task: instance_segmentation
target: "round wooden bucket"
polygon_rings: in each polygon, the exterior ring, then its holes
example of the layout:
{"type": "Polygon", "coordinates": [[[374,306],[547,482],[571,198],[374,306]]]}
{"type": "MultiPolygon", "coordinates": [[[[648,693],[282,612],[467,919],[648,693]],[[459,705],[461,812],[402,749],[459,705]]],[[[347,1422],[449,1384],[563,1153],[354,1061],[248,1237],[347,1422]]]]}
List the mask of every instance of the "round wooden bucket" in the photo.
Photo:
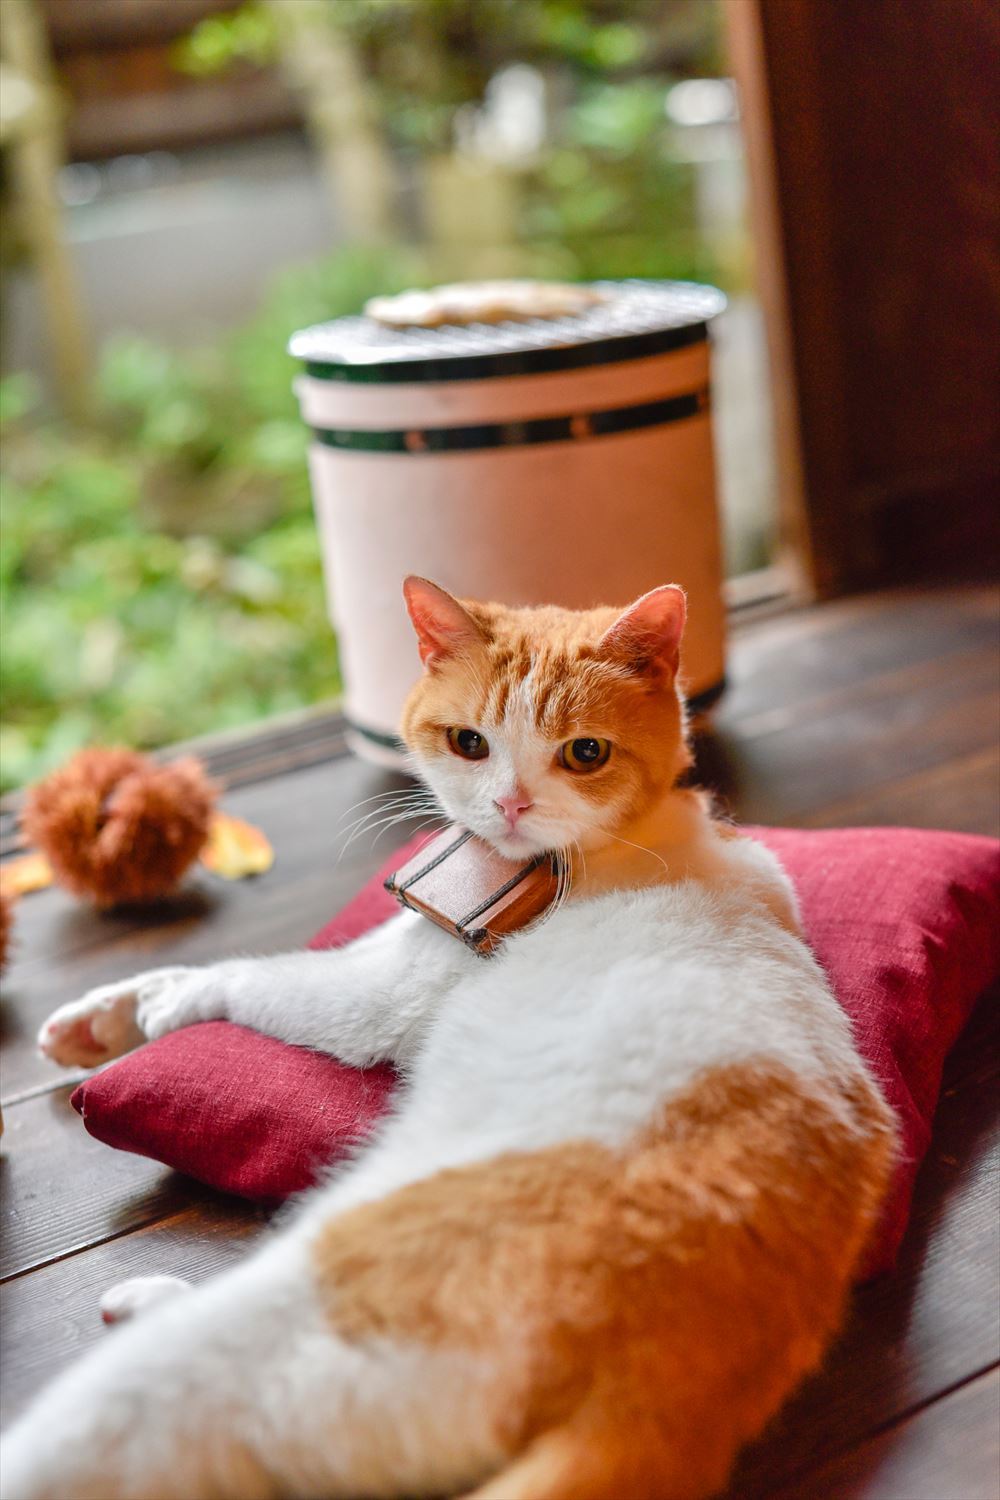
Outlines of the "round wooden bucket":
{"type": "Polygon", "coordinates": [[[311,434],[310,465],[331,618],[338,635],[350,742],[359,754],[381,763],[399,764],[397,726],[405,697],[420,671],[416,645],[401,596],[401,578],[412,571],[463,597],[519,604],[623,605],[659,583],[679,582],[690,596],[682,675],[693,706],[704,709],[720,694],[724,676],[724,610],[711,428],[708,324],[726,303],[718,290],[688,283],[637,282],[597,283],[607,300],[574,316],[545,321],[397,330],[364,317],[344,318],[294,334],[290,350],[306,364],[296,388],[311,434]]]}

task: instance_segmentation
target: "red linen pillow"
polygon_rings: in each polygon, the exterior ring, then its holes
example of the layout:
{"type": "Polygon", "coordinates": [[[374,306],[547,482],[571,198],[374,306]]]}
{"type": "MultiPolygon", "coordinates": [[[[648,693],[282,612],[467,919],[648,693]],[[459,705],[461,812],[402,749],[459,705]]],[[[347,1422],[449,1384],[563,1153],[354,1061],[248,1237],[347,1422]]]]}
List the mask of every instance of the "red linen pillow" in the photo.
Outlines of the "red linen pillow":
{"type": "MultiPolygon", "coordinates": [[[[808,938],[855,1030],[857,1041],[899,1118],[903,1147],[892,1194],[866,1268],[870,1274],[891,1268],[905,1228],[916,1171],[928,1145],[944,1059],[978,997],[1000,970],[1000,846],[990,839],[959,834],[899,829],[816,830],[749,829],[779,855],[796,885],[808,938]]],[[[214,1187],[261,1201],[279,1201],[311,1184],[322,1167],[346,1157],[387,1108],[396,1076],[388,1065],[358,1071],[310,1049],[290,1046],[223,1021],[183,1029],[136,1051],[78,1086],[71,1099],[92,1135],[111,1145],[157,1159],[214,1187]]],[[[383,877],[407,859],[421,839],[394,854],[351,903],[316,936],[311,947],[338,947],[387,918],[397,907],[382,887],[383,877]]]]}

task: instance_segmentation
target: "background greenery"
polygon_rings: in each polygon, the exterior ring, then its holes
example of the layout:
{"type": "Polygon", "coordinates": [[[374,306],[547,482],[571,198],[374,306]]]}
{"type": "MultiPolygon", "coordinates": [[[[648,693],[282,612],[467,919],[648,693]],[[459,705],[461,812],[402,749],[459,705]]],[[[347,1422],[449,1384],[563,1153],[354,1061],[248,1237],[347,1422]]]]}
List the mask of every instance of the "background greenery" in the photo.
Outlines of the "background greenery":
{"type": "MultiPolygon", "coordinates": [[[[101,740],[150,747],[329,698],[339,687],[335,641],[327,621],[305,463],[306,439],[290,388],[295,368],[284,348],[294,328],[357,310],[368,296],[454,275],[454,256],[444,247],[399,223],[391,240],[339,249],[322,264],[284,273],[251,323],[197,353],[179,353],[124,335],[104,347],[96,374],[95,417],[83,430],[49,410],[29,378],[14,374],[0,383],[2,672],[0,775],[5,788],[39,775],[84,743],[101,740]]],[[[318,0],[312,19],[340,29],[362,63],[381,148],[405,180],[423,156],[448,149],[455,110],[479,100],[495,68],[514,59],[533,62],[562,101],[544,152],[519,175],[515,222],[505,265],[524,274],[681,276],[733,284],[741,268],[714,259],[692,229],[690,169],[672,160],[664,146],[664,97],[680,66],[700,74],[718,71],[715,7],[706,0],[679,0],[665,7],[634,0],[359,0],[347,7],[318,0]]],[[[280,7],[255,4],[202,24],[186,43],[178,64],[197,71],[228,66],[242,55],[265,60],[281,47],[280,7]]]]}

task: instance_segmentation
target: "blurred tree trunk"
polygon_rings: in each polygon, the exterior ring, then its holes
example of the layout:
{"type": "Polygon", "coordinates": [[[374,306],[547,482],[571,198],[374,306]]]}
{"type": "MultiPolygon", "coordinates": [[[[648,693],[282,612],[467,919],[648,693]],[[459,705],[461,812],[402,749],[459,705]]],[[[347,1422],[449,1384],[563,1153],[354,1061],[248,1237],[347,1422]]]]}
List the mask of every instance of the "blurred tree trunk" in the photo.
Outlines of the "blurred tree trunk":
{"type": "Polygon", "coordinates": [[[276,19],[282,65],[291,83],[301,97],[307,123],[321,157],[330,197],[343,215],[350,238],[368,243],[392,240],[397,234],[395,173],[389,149],[379,126],[376,109],[354,46],[335,21],[335,7],[341,0],[266,0],[276,19]]]}
{"type": "Polygon", "coordinates": [[[50,337],[53,369],[60,399],[66,412],[76,420],[86,420],[91,408],[89,343],[72,258],[66,239],[63,212],[57,196],[56,179],[64,158],[60,99],[52,76],[43,22],[32,0],[4,0],[2,37],[3,107],[0,116],[0,140],[9,169],[18,231],[28,249],[38,279],[50,337]]]}

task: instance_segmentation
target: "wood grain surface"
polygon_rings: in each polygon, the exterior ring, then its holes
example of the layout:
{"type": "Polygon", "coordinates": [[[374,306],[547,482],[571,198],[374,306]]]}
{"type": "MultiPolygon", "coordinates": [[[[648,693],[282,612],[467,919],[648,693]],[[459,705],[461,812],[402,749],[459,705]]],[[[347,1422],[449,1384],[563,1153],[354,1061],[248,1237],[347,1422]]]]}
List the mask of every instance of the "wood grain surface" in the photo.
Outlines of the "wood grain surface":
{"type": "MultiPolygon", "coordinates": [[[[110,1150],[89,1138],[68,1103],[71,1080],[36,1055],[33,1036],[50,1009],[91,986],[148,966],[299,946],[364,882],[407,829],[343,846],[354,806],[405,781],[345,756],[340,723],[334,716],[308,716],[297,723],[199,746],[213,769],[231,774],[225,807],[263,827],[277,850],[274,869],[257,880],[228,884],[201,872],[176,900],[151,910],[98,916],[53,889],[25,897],[17,910],[14,953],[2,986],[4,1138],[0,1142],[0,1220],[2,1224],[3,1419],[6,1423],[65,1362],[102,1334],[96,1303],[103,1288],[126,1276],[165,1270],[201,1279],[235,1260],[266,1225],[258,1209],[207,1190],[152,1162],[110,1150]]],[[[858,1291],[848,1326],[826,1364],[741,1463],[728,1500],[996,1500],[1000,1488],[996,1457],[999,1254],[996,997],[986,997],[948,1062],[932,1145],[917,1185],[913,1216],[896,1273],[858,1291]]],[[[737,629],[731,642],[729,690],[698,749],[699,775],[740,818],[813,827],[865,822],[947,827],[992,834],[998,832],[996,594],[968,588],[871,596],[777,615],[737,629]]]]}

